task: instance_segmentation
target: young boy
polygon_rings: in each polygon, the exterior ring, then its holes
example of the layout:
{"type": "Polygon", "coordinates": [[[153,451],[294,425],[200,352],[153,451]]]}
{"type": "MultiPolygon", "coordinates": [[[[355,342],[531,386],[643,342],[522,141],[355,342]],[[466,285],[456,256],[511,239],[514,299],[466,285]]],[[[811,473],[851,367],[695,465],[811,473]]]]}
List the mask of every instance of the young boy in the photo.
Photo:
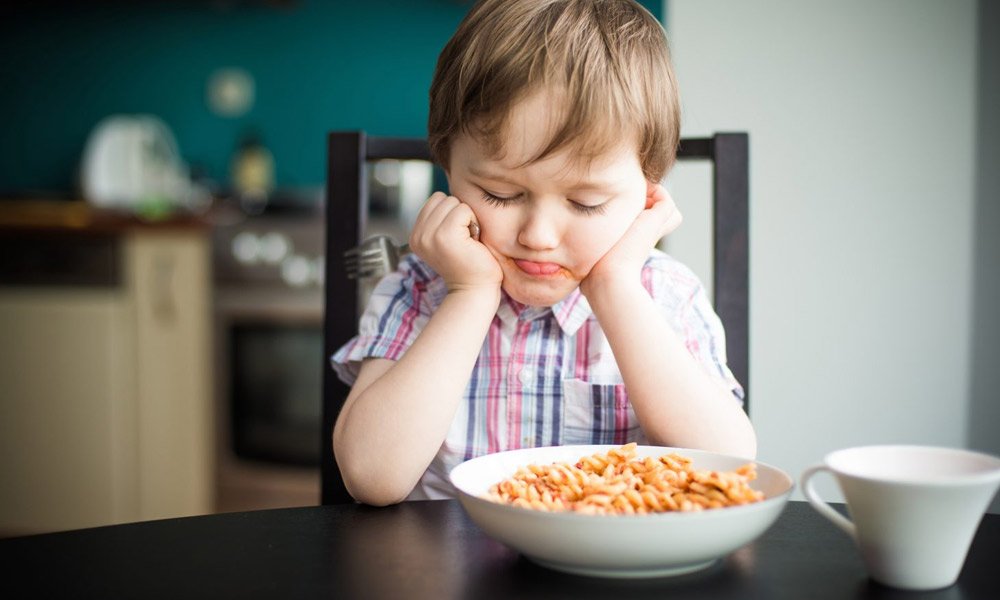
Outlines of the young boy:
{"type": "Polygon", "coordinates": [[[487,453],[532,446],[629,442],[705,449],[752,458],[756,452],[755,434],[741,404],[742,390],[726,366],[723,329],[695,275],[654,246],[680,223],[681,216],[660,182],[672,165],[679,138],[679,103],[664,32],[656,19],[632,0],[483,0],[470,11],[440,55],[430,94],[429,140],[433,157],[447,172],[450,194],[434,193],[419,214],[409,241],[414,253],[379,283],[360,322],[360,333],[332,357],[339,375],[353,386],[333,431],[335,452],[347,488],[357,501],[381,506],[404,500],[453,497],[448,471],[460,462],[487,453]],[[478,223],[479,239],[469,233],[478,223]]]}

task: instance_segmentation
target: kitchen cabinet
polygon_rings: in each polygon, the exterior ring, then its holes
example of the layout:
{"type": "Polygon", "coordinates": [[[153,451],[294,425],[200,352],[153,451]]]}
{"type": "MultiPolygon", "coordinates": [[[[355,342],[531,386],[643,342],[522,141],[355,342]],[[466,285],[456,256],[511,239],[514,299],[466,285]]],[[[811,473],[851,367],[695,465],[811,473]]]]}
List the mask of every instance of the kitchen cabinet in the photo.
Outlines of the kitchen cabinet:
{"type": "Polygon", "coordinates": [[[0,437],[0,536],[69,529],[132,521],[210,513],[213,506],[213,413],[211,397],[210,244],[206,227],[131,225],[127,223],[94,231],[0,229],[0,437]]]}

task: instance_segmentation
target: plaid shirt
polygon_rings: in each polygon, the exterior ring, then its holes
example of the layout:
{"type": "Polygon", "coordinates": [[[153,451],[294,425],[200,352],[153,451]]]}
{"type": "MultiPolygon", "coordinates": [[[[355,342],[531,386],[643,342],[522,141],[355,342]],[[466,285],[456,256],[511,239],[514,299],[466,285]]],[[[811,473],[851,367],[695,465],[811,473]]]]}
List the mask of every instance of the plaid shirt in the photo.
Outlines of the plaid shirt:
{"type": "MultiPolygon", "coordinates": [[[[495,452],[528,447],[575,444],[620,444],[645,441],[609,345],[585,297],[577,290],[552,307],[527,307],[512,300],[504,293],[445,441],[409,499],[443,498],[456,496],[447,476],[451,468],[468,459],[495,452]]],[[[447,293],[444,280],[412,253],[403,258],[397,271],[379,281],[360,320],[359,334],[338,350],[330,361],[339,378],[352,385],[364,358],[377,357],[398,360],[413,343],[447,293]]],[[[723,329],[698,278],[687,267],[657,249],[652,251],[642,270],[643,284],[694,357],[711,373],[725,381],[738,399],[742,399],[742,389],[727,367],[723,329]]]]}

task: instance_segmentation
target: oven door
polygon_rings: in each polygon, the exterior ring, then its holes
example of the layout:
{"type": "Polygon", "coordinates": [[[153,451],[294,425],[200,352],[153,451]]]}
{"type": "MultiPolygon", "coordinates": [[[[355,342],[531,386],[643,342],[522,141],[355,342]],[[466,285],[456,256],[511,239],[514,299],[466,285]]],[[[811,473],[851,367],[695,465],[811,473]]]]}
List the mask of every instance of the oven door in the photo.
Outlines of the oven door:
{"type": "Polygon", "coordinates": [[[322,290],[260,290],[234,289],[217,291],[216,305],[217,347],[217,510],[225,511],[317,504],[319,496],[319,462],[321,450],[323,341],[322,336],[322,290]]]}
{"type": "Polygon", "coordinates": [[[322,328],[313,323],[281,322],[267,319],[231,321],[229,331],[231,429],[233,451],[238,458],[296,465],[318,466],[321,449],[319,434],[321,419],[321,404],[318,394],[322,375],[320,358],[323,354],[322,328]]]}

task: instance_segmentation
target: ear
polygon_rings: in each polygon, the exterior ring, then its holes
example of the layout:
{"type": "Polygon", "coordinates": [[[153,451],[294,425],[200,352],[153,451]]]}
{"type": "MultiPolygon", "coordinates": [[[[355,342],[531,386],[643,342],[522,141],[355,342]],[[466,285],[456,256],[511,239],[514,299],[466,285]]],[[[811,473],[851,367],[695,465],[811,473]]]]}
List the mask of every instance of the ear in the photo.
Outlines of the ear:
{"type": "Polygon", "coordinates": [[[646,200],[645,205],[645,209],[651,208],[656,201],[656,193],[660,186],[659,183],[647,180],[646,200]]]}
{"type": "Polygon", "coordinates": [[[446,193],[451,196],[451,181],[450,170],[442,167],[442,171],[443,171],[445,176],[445,180],[447,184],[447,189],[446,193]]]}

